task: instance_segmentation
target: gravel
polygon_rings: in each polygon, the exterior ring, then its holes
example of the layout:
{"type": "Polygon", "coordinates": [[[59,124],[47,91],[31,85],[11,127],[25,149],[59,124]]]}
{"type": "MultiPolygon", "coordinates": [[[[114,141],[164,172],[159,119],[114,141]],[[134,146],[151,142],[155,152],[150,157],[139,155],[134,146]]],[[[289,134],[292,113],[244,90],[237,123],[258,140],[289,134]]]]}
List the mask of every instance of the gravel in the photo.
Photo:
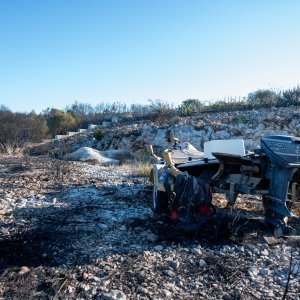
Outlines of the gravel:
{"type": "Polygon", "coordinates": [[[247,211],[247,219],[240,218],[237,222],[237,211],[224,215],[218,213],[217,218],[197,232],[185,232],[165,220],[154,217],[150,209],[151,197],[151,188],[146,178],[133,176],[125,167],[106,167],[81,163],[56,161],[45,157],[31,158],[25,171],[11,172],[10,166],[24,164],[25,157],[0,159],[0,298],[7,299],[282,299],[287,287],[287,299],[300,299],[300,250],[299,243],[281,239],[277,244],[269,245],[262,238],[268,231],[259,218],[256,211],[247,211]],[[226,229],[229,221],[234,227],[229,233],[226,229]]]}

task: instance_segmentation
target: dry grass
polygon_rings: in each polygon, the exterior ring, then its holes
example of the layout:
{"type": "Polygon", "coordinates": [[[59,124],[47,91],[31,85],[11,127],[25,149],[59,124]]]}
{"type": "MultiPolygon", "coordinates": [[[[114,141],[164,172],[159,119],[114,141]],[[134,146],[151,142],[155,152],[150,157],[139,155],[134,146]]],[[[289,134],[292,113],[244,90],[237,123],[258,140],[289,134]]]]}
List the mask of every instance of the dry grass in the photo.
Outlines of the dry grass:
{"type": "Polygon", "coordinates": [[[149,177],[149,176],[151,169],[151,165],[149,162],[131,161],[126,162],[128,163],[123,164],[120,168],[127,172],[132,176],[137,177],[149,177]]]}
{"type": "Polygon", "coordinates": [[[131,175],[137,177],[149,177],[149,176],[151,169],[150,157],[149,156],[146,152],[142,151],[133,154],[131,153],[125,157],[124,158],[121,162],[121,164],[120,168],[127,172],[131,175]]]}
{"type": "Polygon", "coordinates": [[[143,177],[148,177],[150,173],[151,169],[151,164],[148,162],[144,163],[139,163],[137,167],[137,171],[136,176],[143,177]]]}

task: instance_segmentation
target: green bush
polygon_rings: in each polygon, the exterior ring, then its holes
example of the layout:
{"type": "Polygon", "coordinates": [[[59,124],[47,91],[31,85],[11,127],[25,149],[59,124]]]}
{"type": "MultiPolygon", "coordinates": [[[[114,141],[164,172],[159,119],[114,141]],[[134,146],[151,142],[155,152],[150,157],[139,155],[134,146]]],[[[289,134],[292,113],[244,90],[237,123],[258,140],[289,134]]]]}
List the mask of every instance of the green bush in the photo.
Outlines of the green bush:
{"type": "Polygon", "coordinates": [[[278,96],[274,91],[268,90],[258,90],[254,92],[249,94],[248,97],[248,102],[251,106],[256,107],[267,107],[276,106],[278,101],[278,96]]]}
{"type": "Polygon", "coordinates": [[[97,141],[99,141],[103,138],[105,133],[103,129],[98,128],[94,131],[93,136],[97,141]]]}
{"type": "Polygon", "coordinates": [[[286,90],[282,92],[279,101],[279,105],[282,106],[296,105],[300,105],[300,88],[298,85],[297,87],[292,89],[286,90]]]}
{"type": "Polygon", "coordinates": [[[179,106],[178,111],[179,115],[182,116],[189,116],[194,113],[199,112],[201,112],[204,108],[204,103],[197,99],[188,99],[184,101],[183,101],[181,105],[179,106]]]}

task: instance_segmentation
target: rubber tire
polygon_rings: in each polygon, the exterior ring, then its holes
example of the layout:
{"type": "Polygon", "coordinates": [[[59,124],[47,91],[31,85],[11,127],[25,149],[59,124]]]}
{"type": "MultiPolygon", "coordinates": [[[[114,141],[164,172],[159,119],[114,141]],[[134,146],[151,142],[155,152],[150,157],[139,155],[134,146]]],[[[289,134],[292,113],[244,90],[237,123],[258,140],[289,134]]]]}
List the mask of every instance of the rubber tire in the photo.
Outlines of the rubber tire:
{"type": "Polygon", "coordinates": [[[167,213],[168,202],[168,198],[166,193],[158,190],[157,189],[155,185],[153,185],[152,198],[152,211],[156,214],[163,214],[167,213]]]}

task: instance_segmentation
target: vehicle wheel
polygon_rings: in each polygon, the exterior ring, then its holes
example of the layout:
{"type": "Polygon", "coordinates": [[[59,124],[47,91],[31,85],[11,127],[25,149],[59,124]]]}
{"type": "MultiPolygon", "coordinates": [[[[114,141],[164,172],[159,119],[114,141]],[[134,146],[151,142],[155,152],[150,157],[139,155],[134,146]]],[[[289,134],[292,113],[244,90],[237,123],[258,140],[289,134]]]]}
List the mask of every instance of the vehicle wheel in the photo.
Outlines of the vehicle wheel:
{"type": "Polygon", "coordinates": [[[168,202],[168,198],[166,193],[161,191],[157,190],[157,188],[154,184],[153,186],[152,201],[152,211],[156,214],[162,214],[167,213],[168,202]]]}

